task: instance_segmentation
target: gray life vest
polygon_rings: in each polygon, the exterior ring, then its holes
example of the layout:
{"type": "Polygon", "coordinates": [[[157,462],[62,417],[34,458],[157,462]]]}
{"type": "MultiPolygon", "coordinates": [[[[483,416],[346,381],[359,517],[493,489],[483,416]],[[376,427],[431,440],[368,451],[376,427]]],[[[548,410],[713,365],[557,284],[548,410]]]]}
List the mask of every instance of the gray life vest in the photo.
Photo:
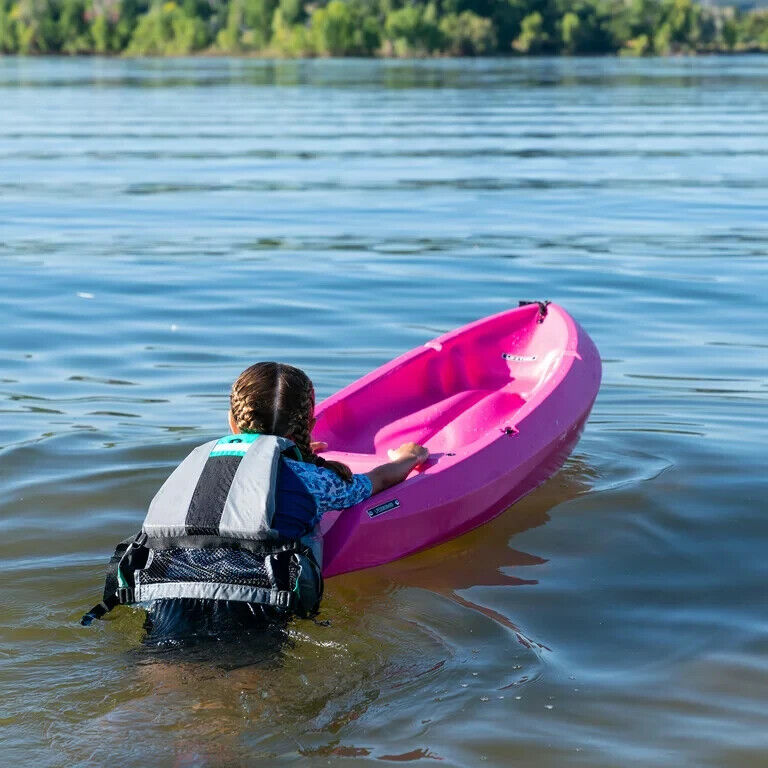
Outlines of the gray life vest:
{"type": "Polygon", "coordinates": [[[151,502],[139,535],[119,543],[108,567],[103,601],[84,616],[81,623],[88,624],[107,613],[113,606],[169,598],[232,600],[272,606],[301,615],[315,614],[322,594],[320,539],[316,536],[298,540],[284,539],[273,527],[277,478],[281,456],[288,451],[298,452],[290,440],[272,435],[240,434],[213,440],[193,450],[171,474],[151,502]]]}

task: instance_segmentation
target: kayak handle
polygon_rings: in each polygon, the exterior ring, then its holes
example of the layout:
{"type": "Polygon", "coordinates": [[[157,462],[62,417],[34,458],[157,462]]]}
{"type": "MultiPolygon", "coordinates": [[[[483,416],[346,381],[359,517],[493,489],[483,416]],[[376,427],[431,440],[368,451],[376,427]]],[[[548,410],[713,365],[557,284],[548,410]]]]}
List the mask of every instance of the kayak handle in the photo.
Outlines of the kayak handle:
{"type": "Polygon", "coordinates": [[[539,308],[539,313],[537,323],[542,323],[548,312],[548,306],[551,302],[547,300],[542,301],[538,300],[519,300],[518,307],[521,307],[533,304],[537,304],[539,308]]]}

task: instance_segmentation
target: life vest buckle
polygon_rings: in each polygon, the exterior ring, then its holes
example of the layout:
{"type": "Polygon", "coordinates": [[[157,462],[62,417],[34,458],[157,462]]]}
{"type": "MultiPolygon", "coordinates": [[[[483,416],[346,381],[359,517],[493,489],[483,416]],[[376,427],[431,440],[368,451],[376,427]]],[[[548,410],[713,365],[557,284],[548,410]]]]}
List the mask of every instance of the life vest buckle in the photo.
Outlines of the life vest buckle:
{"type": "Polygon", "coordinates": [[[117,595],[120,605],[130,604],[135,602],[135,593],[133,588],[127,587],[120,587],[117,591],[117,595]]]}
{"type": "Polygon", "coordinates": [[[292,603],[293,593],[287,590],[281,590],[277,592],[276,597],[275,603],[277,607],[284,609],[289,609],[292,603]]]}

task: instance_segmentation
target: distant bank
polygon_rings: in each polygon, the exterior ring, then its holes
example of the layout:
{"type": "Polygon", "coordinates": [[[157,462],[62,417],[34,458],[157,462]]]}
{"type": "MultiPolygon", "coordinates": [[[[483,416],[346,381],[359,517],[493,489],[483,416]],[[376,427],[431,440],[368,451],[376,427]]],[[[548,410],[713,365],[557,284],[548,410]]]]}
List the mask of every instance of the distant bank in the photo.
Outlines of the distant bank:
{"type": "Polygon", "coordinates": [[[327,3],[298,0],[91,0],[0,0],[0,54],[123,54],[133,56],[207,54],[285,57],[328,56],[404,57],[530,55],[674,55],[768,51],[768,9],[744,9],[700,4],[689,0],[436,0],[403,4],[402,0],[331,0],[327,3]]]}

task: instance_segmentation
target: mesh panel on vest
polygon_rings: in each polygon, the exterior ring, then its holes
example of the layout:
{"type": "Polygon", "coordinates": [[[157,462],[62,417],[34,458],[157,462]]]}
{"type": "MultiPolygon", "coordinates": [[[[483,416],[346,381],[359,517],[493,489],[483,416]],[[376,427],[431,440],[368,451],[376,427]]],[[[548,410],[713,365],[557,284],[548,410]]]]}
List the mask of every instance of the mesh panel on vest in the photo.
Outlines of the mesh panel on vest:
{"type": "MultiPolygon", "coordinates": [[[[271,584],[262,556],[247,551],[228,548],[206,548],[204,549],[175,549],[155,550],[151,563],[141,573],[141,581],[144,585],[171,582],[196,582],[219,583],[270,588],[271,584]]],[[[291,561],[289,565],[290,586],[294,585],[298,570],[297,566],[291,561]]]]}

